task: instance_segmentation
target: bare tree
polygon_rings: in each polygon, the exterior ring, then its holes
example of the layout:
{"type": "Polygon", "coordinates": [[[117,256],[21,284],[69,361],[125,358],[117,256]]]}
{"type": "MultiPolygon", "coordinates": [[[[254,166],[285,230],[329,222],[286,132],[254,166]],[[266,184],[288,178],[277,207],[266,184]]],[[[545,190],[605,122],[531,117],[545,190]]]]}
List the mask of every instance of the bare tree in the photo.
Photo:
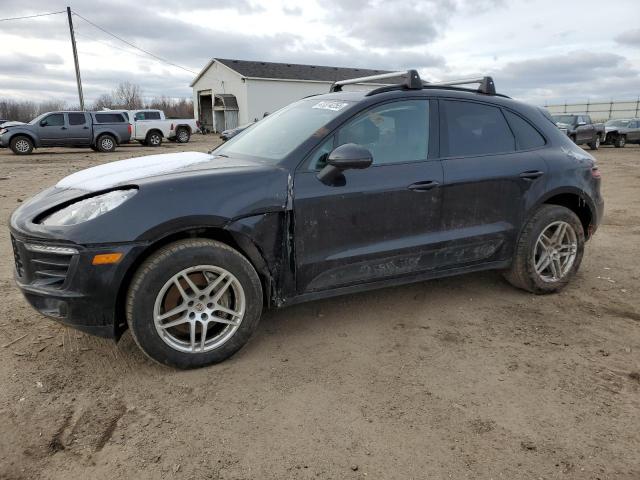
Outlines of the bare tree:
{"type": "Polygon", "coordinates": [[[119,84],[113,94],[114,97],[119,107],[126,109],[138,109],[143,108],[142,91],[139,85],[126,81],[119,84]]]}
{"type": "Polygon", "coordinates": [[[163,96],[154,98],[148,103],[148,108],[159,109],[164,111],[167,118],[193,118],[194,113],[193,102],[189,99],[182,98],[178,99],[163,96]]]}
{"type": "Polygon", "coordinates": [[[97,98],[93,104],[92,108],[93,110],[112,109],[116,106],[115,101],[112,94],[102,94],[97,98]]]}

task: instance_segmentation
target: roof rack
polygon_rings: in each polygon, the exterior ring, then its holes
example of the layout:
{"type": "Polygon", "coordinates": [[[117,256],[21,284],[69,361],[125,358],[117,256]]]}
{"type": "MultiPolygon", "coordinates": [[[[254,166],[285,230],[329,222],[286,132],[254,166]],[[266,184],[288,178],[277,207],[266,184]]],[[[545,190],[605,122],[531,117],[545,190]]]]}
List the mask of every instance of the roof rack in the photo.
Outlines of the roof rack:
{"type": "Polygon", "coordinates": [[[379,80],[396,77],[405,77],[405,82],[396,86],[408,89],[423,89],[423,82],[416,70],[408,70],[406,71],[391,72],[375,75],[344,80],[334,82],[330,88],[330,92],[337,92],[342,91],[342,86],[346,85],[363,83],[375,80],[379,80]]]}
{"type": "Polygon", "coordinates": [[[424,86],[428,87],[449,86],[467,85],[474,84],[479,84],[477,91],[484,94],[491,95],[496,95],[496,91],[495,86],[493,79],[489,75],[484,77],[455,80],[444,82],[430,83],[426,82],[424,86]]]}

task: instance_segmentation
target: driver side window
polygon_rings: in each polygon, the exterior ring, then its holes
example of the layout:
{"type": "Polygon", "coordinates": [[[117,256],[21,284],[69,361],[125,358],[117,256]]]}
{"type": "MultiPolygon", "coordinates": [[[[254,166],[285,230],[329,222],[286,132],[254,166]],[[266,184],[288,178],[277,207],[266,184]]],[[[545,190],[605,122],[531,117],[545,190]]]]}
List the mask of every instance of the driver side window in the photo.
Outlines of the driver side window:
{"type": "Polygon", "coordinates": [[[328,155],[334,148],[347,143],[354,143],[366,148],[372,153],[374,165],[401,163],[426,160],[428,149],[429,115],[429,105],[428,100],[407,100],[383,104],[359,114],[338,130],[335,136],[335,142],[333,136],[326,140],[314,153],[309,164],[309,170],[321,170],[326,164],[328,155]]]}
{"type": "Polygon", "coordinates": [[[64,114],[53,114],[44,118],[42,122],[46,124],[43,126],[54,126],[52,127],[60,126],[64,126],[64,114]]]}

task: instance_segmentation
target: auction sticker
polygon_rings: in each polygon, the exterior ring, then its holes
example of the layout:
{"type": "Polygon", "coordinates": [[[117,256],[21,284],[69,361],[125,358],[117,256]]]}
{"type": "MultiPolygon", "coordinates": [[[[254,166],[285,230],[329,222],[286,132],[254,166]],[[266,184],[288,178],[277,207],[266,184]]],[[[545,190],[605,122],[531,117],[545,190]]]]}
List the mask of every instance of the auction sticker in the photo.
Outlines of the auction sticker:
{"type": "Polygon", "coordinates": [[[323,109],[335,111],[339,111],[348,105],[348,103],[335,101],[321,101],[312,107],[312,108],[317,109],[323,109]]]}

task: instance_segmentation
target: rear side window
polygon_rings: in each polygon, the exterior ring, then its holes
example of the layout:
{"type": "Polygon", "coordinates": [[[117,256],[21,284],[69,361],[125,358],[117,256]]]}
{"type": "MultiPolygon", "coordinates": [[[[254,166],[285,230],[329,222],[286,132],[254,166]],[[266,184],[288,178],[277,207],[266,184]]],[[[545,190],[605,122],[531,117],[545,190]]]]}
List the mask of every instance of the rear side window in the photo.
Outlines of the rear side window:
{"type": "Polygon", "coordinates": [[[543,147],[545,144],[545,140],[539,132],[523,118],[507,110],[503,111],[512,130],[516,138],[517,149],[522,150],[543,147]]]}
{"type": "Polygon", "coordinates": [[[497,153],[515,152],[515,139],[502,113],[500,108],[471,102],[459,101],[443,101],[443,141],[441,146],[443,156],[470,156],[497,153]]]}
{"type": "Polygon", "coordinates": [[[143,111],[141,112],[137,112],[135,115],[135,119],[138,120],[160,120],[161,118],[160,113],[156,111],[143,111]]]}
{"type": "Polygon", "coordinates": [[[95,116],[97,123],[124,123],[125,121],[124,117],[118,113],[97,113],[95,116]]]}
{"type": "Polygon", "coordinates": [[[69,113],[68,116],[70,125],[84,125],[86,122],[85,114],[81,113],[69,113]]]}

